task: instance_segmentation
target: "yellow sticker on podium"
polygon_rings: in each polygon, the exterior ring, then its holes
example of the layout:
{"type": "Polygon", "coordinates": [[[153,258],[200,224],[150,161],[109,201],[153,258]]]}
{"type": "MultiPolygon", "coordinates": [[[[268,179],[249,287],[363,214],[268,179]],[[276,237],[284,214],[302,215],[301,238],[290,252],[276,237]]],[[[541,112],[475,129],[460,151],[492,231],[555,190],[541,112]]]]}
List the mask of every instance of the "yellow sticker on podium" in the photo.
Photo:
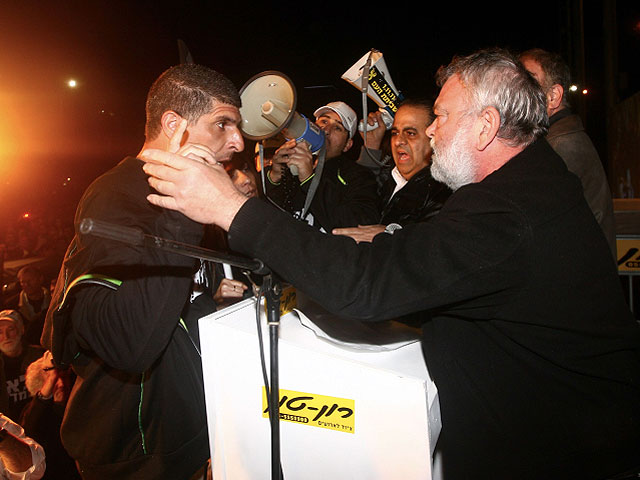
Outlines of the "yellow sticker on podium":
{"type": "Polygon", "coordinates": [[[290,285],[284,285],[281,297],[280,308],[280,315],[283,316],[287,313],[291,312],[296,308],[297,304],[297,300],[296,291],[294,287],[290,285]]]}
{"type": "MultiPolygon", "coordinates": [[[[355,400],[280,389],[279,415],[280,420],[355,434],[355,400]]],[[[266,389],[262,387],[263,418],[269,418],[266,394],[266,389]]]]}

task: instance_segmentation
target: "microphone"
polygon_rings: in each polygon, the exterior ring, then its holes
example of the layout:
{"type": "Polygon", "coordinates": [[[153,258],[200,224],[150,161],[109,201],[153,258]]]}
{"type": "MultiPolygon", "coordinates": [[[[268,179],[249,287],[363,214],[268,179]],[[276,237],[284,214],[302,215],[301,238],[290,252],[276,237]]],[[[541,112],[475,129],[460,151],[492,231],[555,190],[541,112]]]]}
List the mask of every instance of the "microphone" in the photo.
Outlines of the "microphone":
{"type": "Polygon", "coordinates": [[[93,235],[108,239],[125,243],[136,246],[144,245],[144,235],[142,231],[135,228],[122,226],[88,218],[84,218],[80,223],[79,229],[80,233],[93,235]]]}
{"type": "Polygon", "coordinates": [[[263,275],[269,273],[269,270],[262,261],[216,251],[147,234],[136,228],[128,227],[86,217],[80,222],[79,230],[82,235],[92,235],[137,246],[142,246],[150,248],[155,248],[198,259],[212,261],[218,263],[225,263],[263,275]]]}

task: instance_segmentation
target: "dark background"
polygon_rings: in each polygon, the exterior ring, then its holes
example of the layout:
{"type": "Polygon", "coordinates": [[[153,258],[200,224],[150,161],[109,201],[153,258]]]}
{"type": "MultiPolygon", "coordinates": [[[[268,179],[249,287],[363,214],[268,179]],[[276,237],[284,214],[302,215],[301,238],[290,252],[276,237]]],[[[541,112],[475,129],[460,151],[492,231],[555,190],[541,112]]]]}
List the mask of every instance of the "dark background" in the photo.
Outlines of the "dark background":
{"type": "Polygon", "coordinates": [[[196,63],[203,63],[227,75],[240,88],[250,77],[264,70],[279,70],[291,78],[298,92],[298,111],[310,115],[316,107],[337,98],[349,102],[358,113],[362,111],[360,92],[339,77],[372,47],[382,52],[394,84],[406,96],[438,94],[433,79],[436,69],[457,54],[465,54],[484,47],[499,46],[519,51],[537,46],[562,53],[589,94],[575,100],[605,164],[607,160],[605,126],[607,108],[606,87],[613,84],[617,102],[640,90],[637,61],[640,42],[640,2],[573,1],[497,2],[481,6],[463,6],[458,2],[369,3],[363,2],[282,3],[252,6],[244,2],[183,1],[179,2],[137,1],[36,2],[8,0],[0,5],[0,222],[11,222],[25,212],[71,216],[79,196],[89,182],[128,154],[137,154],[143,142],[144,102],[149,85],[166,68],[180,62],[177,39],[184,40],[196,63]],[[607,74],[606,59],[615,60],[615,75],[607,74]],[[80,83],[74,90],[64,84],[71,77],[80,83]]]}

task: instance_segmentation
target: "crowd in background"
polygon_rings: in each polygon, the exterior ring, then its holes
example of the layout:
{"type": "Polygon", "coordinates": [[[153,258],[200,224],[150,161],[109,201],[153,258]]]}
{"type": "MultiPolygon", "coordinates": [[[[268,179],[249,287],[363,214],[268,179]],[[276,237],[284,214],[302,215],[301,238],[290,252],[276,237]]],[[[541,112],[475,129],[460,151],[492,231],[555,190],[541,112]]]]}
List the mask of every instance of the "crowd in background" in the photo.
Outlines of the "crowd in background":
{"type": "MultiPolygon", "coordinates": [[[[391,128],[385,127],[379,112],[372,112],[367,120],[370,127],[367,141],[360,138],[357,113],[341,101],[332,102],[315,110],[316,125],[325,131],[327,165],[317,159],[306,145],[293,140],[265,151],[265,172],[257,172],[253,145],[249,142],[242,153],[237,152],[226,160],[224,167],[237,189],[247,198],[264,197],[260,177],[264,178],[268,201],[280,209],[328,234],[349,236],[358,242],[371,242],[376,235],[387,234],[416,223],[424,223],[437,214],[454,190],[443,175],[431,177],[432,137],[425,133],[435,122],[431,102],[425,99],[408,99],[399,107],[391,128]]],[[[51,215],[26,215],[0,227],[0,260],[2,279],[0,303],[0,384],[8,387],[0,390],[0,410],[24,427],[26,433],[42,444],[48,454],[47,472],[44,478],[73,478],[78,476],[74,463],[62,446],[59,433],[66,404],[75,376],[71,370],[54,366],[52,355],[39,344],[60,265],[74,233],[73,215],[59,212],[51,215]]],[[[218,309],[253,294],[255,279],[244,279],[236,271],[232,279],[219,267],[212,272],[203,270],[202,279],[196,274],[193,279],[199,288],[198,295],[209,290],[218,309]]],[[[222,229],[207,229],[204,245],[217,250],[229,249],[228,239],[222,229]]],[[[428,320],[426,314],[416,318],[421,325],[428,320]]],[[[600,222],[602,215],[594,211],[595,218],[600,222]]],[[[610,203],[610,194],[607,189],[604,196],[610,203]]],[[[569,116],[568,111],[555,122],[569,116]]]]}

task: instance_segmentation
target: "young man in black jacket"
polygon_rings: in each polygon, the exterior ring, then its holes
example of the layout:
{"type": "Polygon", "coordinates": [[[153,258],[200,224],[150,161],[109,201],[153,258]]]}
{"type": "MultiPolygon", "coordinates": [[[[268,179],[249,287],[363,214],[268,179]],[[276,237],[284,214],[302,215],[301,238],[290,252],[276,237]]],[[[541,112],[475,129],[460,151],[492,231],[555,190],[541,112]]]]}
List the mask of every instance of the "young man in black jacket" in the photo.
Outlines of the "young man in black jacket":
{"type": "MultiPolygon", "coordinates": [[[[203,236],[203,226],[178,213],[150,205],[145,198],[151,192],[139,159],[129,156],[91,184],[80,201],[75,217],[76,235],[68,249],[57,283],[42,338],[43,345],[52,352],[56,365],[71,365],[77,377],[66,410],[61,430],[64,447],[76,461],[84,479],[146,478],[163,479],[187,479],[206,464],[209,452],[202,374],[196,322],[199,317],[215,309],[210,297],[202,294],[190,303],[192,279],[199,266],[193,259],[157,249],[131,245],[81,234],[77,228],[84,217],[139,229],[144,233],[198,246],[203,236]]],[[[226,77],[203,66],[184,64],[167,69],[152,85],[146,103],[147,117],[144,148],[157,148],[181,153],[202,162],[219,165],[244,147],[238,126],[240,100],[237,90],[226,77]]]]}

